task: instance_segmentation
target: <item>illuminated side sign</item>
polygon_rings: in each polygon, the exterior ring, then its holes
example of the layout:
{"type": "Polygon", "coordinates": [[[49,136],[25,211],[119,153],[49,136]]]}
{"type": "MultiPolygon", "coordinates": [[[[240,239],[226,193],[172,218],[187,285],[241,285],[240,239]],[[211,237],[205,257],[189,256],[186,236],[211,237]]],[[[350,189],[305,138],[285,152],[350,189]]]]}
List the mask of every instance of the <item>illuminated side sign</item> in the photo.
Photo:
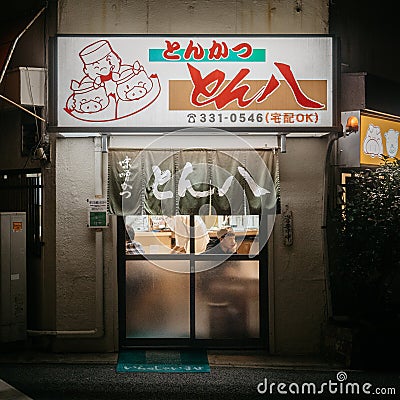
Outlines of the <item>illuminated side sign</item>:
{"type": "Polygon", "coordinates": [[[400,158],[399,143],[400,122],[378,117],[363,115],[361,115],[360,144],[360,164],[369,165],[378,165],[383,164],[382,155],[388,157],[392,161],[396,158],[400,158]]]}
{"type": "Polygon", "coordinates": [[[136,131],[201,127],[245,131],[251,130],[276,131],[311,130],[330,131],[336,124],[334,99],[337,70],[334,66],[335,53],[333,38],[328,36],[200,36],[103,36],[57,36],[56,97],[56,119],[54,124],[57,128],[122,129],[136,131]]]}

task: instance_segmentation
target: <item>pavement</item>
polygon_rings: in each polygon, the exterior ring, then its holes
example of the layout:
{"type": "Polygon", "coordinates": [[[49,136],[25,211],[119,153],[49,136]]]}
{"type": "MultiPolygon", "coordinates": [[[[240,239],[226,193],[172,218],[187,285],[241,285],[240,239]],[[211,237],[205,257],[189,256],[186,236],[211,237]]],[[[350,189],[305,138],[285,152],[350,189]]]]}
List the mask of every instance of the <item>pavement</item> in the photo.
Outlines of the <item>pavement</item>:
{"type": "MultiPolygon", "coordinates": [[[[258,351],[216,351],[208,350],[208,359],[211,367],[246,368],[262,368],[275,369],[296,370],[337,371],[343,368],[342,365],[324,360],[318,357],[298,355],[300,356],[279,356],[262,353],[258,351]]],[[[0,354],[0,365],[14,364],[40,364],[101,365],[117,365],[118,353],[52,353],[33,350],[23,350],[21,351],[8,351],[0,354]]],[[[32,399],[0,379],[0,399],[5,400],[29,400],[32,399]]]]}
{"type": "Polygon", "coordinates": [[[15,359],[2,355],[2,359],[8,361],[0,363],[0,376],[6,384],[1,385],[0,400],[27,400],[31,398],[35,400],[204,400],[218,399],[241,400],[259,399],[264,395],[274,398],[281,398],[285,392],[292,398],[294,393],[301,394],[300,389],[305,390],[304,394],[322,394],[324,398],[330,394],[353,393],[354,386],[360,390],[367,385],[370,394],[394,394],[390,397],[397,398],[400,391],[400,371],[359,371],[340,368],[312,357],[279,357],[253,353],[209,352],[211,367],[209,373],[173,373],[117,372],[115,365],[117,354],[32,354],[19,358],[20,362],[15,364],[15,359]],[[284,392],[279,391],[283,385],[284,392]],[[343,388],[338,385],[343,382],[343,388]]]}
{"type": "Polygon", "coordinates": [[[5,400],[33,400],[13,387],[2,380],[0,378],[0,399],[5,400]]]}

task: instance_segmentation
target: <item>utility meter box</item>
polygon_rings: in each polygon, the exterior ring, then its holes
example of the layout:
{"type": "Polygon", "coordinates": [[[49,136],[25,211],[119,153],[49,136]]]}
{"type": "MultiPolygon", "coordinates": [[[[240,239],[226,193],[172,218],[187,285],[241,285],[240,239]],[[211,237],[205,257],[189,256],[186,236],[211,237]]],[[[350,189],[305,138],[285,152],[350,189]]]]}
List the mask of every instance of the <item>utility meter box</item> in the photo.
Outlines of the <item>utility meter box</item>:
{"type": "Polygon", "coordinates": [[[26,216],[25,212],[0,212],[0,342],[12,342],[26,339],[26,231],[26,216]]]}
{"type": "Polygon", "coordinates": [[[19,67],[9,71],[4,78],[5,81],[4,86],[4,95],[13,101],[26,106],[35,106],[44,107],[45,103],[45,87],[46,71],[44,68],[26,67],[19,67]]]}

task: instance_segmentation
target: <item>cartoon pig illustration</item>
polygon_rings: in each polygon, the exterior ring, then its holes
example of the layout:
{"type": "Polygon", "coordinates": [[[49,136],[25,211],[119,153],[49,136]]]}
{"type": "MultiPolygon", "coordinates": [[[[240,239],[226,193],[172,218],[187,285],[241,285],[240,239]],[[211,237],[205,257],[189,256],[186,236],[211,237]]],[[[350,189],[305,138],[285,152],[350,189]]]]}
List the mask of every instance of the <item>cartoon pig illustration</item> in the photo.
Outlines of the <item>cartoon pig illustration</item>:
{"type": "Polygon", "coordinates": [[[368,155],[370,155],[373,159],[375,156],[379,157],[383,152],[383,146],[382,137],[380,131],[380,127],[370,123],[363,143],[363,152],[368,155]]]}
{"type": "Polygon", "coordinates": [[[126,69],[119,74],[119,76],[114,75],[113,79],[117,78],[116,82],[117,86],[116,92],[119,99],[123,101],[128,101],[137,100],[143,98],[146,94],[150,92],[153,86],[153,81],[149,78],[142,65],[141,66],[137,60],[132,67],[127,69],[126,69]]]}
{"type": "Polygon", "coordinates": [[[386,139],[386,149],[389,157],[395,157],[397,153],[398,149],[398,140],[399,132],[394,130],[395,129],[389,129],[384,135],[386,139]]]}
{"type": "Polygon", "coordinates": [[[106,93],[104,85],[97,87],[94,86],[93,82],[80,83],[72,79],[70,88],[74,92],[69,98],[67,102],[67,108],[68,112],[74,111],[80,113],[90,113],[88,114],[96,113],[106,108],[109,103],[109,99],[106,93]]]}

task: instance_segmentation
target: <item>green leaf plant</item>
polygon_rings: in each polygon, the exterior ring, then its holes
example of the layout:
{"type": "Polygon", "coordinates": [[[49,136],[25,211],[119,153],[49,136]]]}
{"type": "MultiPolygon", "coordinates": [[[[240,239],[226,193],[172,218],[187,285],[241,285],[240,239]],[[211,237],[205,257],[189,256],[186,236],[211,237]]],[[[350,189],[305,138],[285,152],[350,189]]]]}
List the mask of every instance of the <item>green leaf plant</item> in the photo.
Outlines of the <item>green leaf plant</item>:
{"type": "Polygon", "coordinates": [[[352,171],[350,177],[346,180],[345,191],[346,199],[341,206],[337,207],[332,220],[334,234],[329,242],[330,246],[330,274],[333,310],[337,314],[346,314],[354,319],[372,321],[387,321],[400,320],[400,160],[382,156],[383,164],[375,168],[352,171]]]}

